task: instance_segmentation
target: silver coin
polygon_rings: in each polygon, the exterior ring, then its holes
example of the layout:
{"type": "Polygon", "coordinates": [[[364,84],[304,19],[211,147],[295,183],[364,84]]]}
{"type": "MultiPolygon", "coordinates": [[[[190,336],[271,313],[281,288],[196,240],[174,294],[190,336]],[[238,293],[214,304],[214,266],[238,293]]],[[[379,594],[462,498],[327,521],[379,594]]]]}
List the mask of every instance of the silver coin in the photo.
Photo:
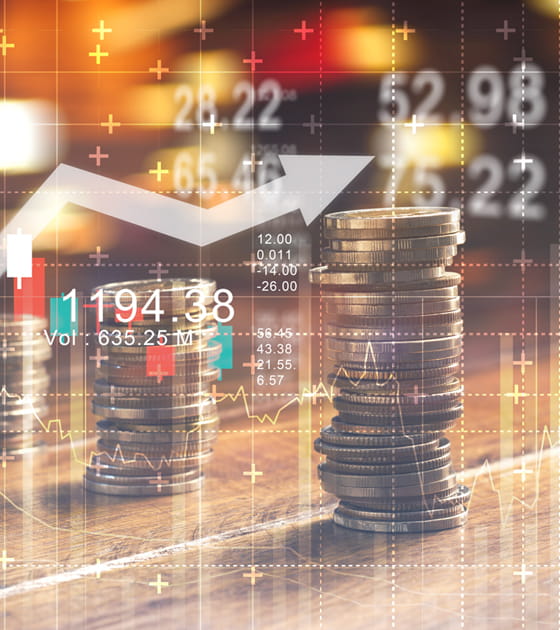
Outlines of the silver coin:
{"type": "Polygon", "coordinates": [[[96,483],[100,483],[120,486],[131,485],[162,486],[168,484],[192,481],[200,477],[200,470],[195,469],[182,473],[178,473],[162,476],[152,475],[131,477],[100,474],[87,468],[84,478],[96,483]],[[133,480],[134,484],[130,484],[133,480]]]}
{"type": "Polygon", "coordinates": [[[198,490],[202,487],[204,476],[201,472],[199,477],[180,482],[174,482],[167,483],[166,478],[160,479],[156,476],[154,476],[152,485],[146,484],[127,484],[105,483],[84,476],[84,488],[88,491],[96,493],[118,496],[162,496],[194,491],[198,490]]]}
{"type": "MultiPolygon", "coordinates": [[[[331,419],[333,431],[338,435],[342,435],[349,434],[357,436],[369,436],[376,439],[374,445],[381,446],[393,446],[411,444],[417,444],[429,441],[443,437],[443,430],[426,430],[410,431],[407,425],[393,427],[385,425],[369,425],[349,423],[336,416],[331,419]]],[[[338,443],[342,444],[342,441],[333,441],[333,443],[338,443]]],[[[323,438],[326,443],[330,440],[323,438]]]]}
{"type": "MultiPolygon", "coordinates": [[[[405,249],[375,250],[369,249],[355,250],[344,248],[335,249],[327,248],[322,250],[322,261],[330,267],[335,268],[339,265],[348,266],[375,265],[376,268],[383,267],[415,266],[419,265],[448,266],[453,263],[453,258],[457,253],[457,246],[444,247],[427,249],[405,249]]],[[[347,241],[350,246],[355,243],[365,241],[347,241]]]]}
{"type": "Polygon", "coordinates": [[[156,475],[160,473],[165,475],[176,474],[194,469],[199,469],[211,459],[214,452],[210,449],[190,456],[171,461],[167,460],[153,462],[144,457],[139,457],[127,459],[118,453],[96,453],[91,459],[89,468],[96,473],[110,475],[131,477],[156,475]]]}
{"type": "Polygon", "coordinates": [[[453,350],[440,353],[438,358],[428,357],[427,355],[411,356],[402,358],[393,356],[368,354],[364,357],[350,353],[332,351],[325,353],[328,359],[333,362],[333,368],[346,377],[352,379],[377,380],[381,383],[385,380],[395,380],[400,383],[408,382],[414,384],[420,382],[423,374],[427,376],[455,376],[459,371],[459,361],[462,354],[460,350],[453,350]]]}
{"type": "Polygon", "coordinates": [[[455,488],[457,484],[456,475],[452,473],[445,478],[430,482],[399,486],[394,485],[384,486],[363,486],[359,487],[342,484],[337,481],[337,476],[328,475],[328,479],[321,478],[323,489],[327,492],[334,494],[342,500],[378,498],[384,499],[418,497],[418,496],[429,495],[455,488]]]}
{"type": "Polygon", "coordinates": [[[337,416],[330,421],[337,427],[337,429],[350,431],[352,427],[361,427],[369,433],[374,433],[400,435],[412,435],[424,433],[441,433],[455,426],[457,419],[462,416],[462,412],[457,414],[448,414],[449,419],[439,419],[431,421],[423,420],[405,422],[399,417],[390,418],[384,422],[373,424],[367,417],[365,421],[370,424],[364,424],[364,418],[353,417],[349,419],[344,419],[337,416]]]}
{"type": "Polygon", "coordinates": [[[347,447],[335,445],[324,442],[319,438],[314,442],[315,450],[337,461],[342,461],[352,463],[362,463],[383,464],[397,462],[417,461],[424,458],[428,458],[440,456],[440,441],[436,440],[419,444],[409,445],[394,447],[347,447]]]}
{"type": "Polygon", "coordinates": [[[445,277],[446,273],[444,266],[435,266],[433,267],[421,267],[408,269],[374,270],[363,271],[359,270],[340,270],[329,267],[319,267],[310,270],[310,282],[316,284],[349,286],[362,285],[370,286],[379,285],[390,285],[432,281],[445,277]]]}
{"type": "Polygon", "coordinates": [[[462,348],[446,350],[430,354],[413,354],[401,356],[387,353],[382,354],[369,352],[362,355],[350,352],[326,350],[326,357],[333,362],[337,368],[350,370],[354,372],[362,371],[371,375],[375,374],[382,378],[395,378],[399,380],[418,379],[418,372],[426,372],[438,369],[445,369],[450,374],[457,374],[457,369],[449,367],[457,364],[462,354],[462,348]]]}
{"type": "Polygon", "coordinates": [[[335,509],[333,519],[336,524],[348,528],[362,531],[392,534],[401,533],[421,533],[444,530],[463,526],[467,521],[468,514],[466,510],[460,514],[437,519],[416,521],[392,521],[368,520],[348,517],[340,513],[335,509]]]}
{"type": "Polygon", "coordinates": [[[389,397],[406,397],[415,399],[417,396],[449,392],[463,389],[458,378],[451,376],[424,378],[415,381],[391,379],[387,380],[350,379],[344,377],[340,374],[330,373],[327,380],[338,389],[339,393],[343,391],[349,393],[355,392],[359,394],[389,397]]]}
{"type": "Polygon", "coordinates": [[[361,475],[334,473],[325,468],[324,464],[319,464],[319,478],[323,481],[331,486],[336,486],[358,488],[383,488],[389,490],[396,488],[409,488],[415,486],[422,488],[430,486],[429,484],[444,480],[454,474],[452,467],[448,464],[441,467],[423,471],[419,471],[407,473],[398,473],[386,475],[361,475]]]}
{"type": "Polygon", "coordinates": [[[373,242],[387,241],[401,239],[432,238],[438,236],[446,236],[455,234],[461,231],[460,223],[454,221],[433,226],[420,228],[419,227],[397,230],[393,226],[385,228],[363,228],[360,230],[356,228],[324,228],[323,232],[324,236],[332,242],[342,240],[346,241],[361,240],[365,240],[373,242]]]}
{"type": "Polygon", "coordinates": [[[219,433],[219,421],[216,417],[212,423],[196,424],[182,430],[168,430],[162,429],[149,431],[129,430],[118,428],[112,423],[108,421],[97,422],[98,435],[100,439],[97,445],[107,450],[118,445],[123,449],[132,450],[151,450],[155,452],[162,452],[166,449],[177,449],[193,444],[199,448],[207,443],[209,449],[219,433]]]}
{"type": "Polygon", "coordinates": [[[327,377],[328,383],[338,388],[350,390],[359,390],[359,391],[390,395],[397,393],[401,395],[412,394],[419,392],[427,392],[446,391],[449,387],[459,386],[459,379],[452,375],[432,376],[429,377],[421,375],[419,379],[404,379],[400,380],[394,377],[385,379],[381,378],[375,379],[366,378],[363,374],[354,378],[346,373],[345,369],[341,368],[338,372],[330,372],[327,377]]]}
{"type": "Polygon", "coordinates": [[[397,512],[422,510],[425,511],[436,509],[440,509],[460,504],[466,506],[470,498],[470,489],[462,485],[458,485],[447,490],[428,495],[426,494],[416,497],[391,497],[390,499],[376,498],[361,498],[357,497],[346,500],[343,503],[352,507],[371,510],[392,510],[397,512]]]}
{"type": "Polygon", "coordinates": [[[183,456],[175,457],[158,455],[148,456],[141,452],[136,452],[126,456],[117,447],[110,452],[101,450],[94,455],[95,464],[89,467],[107,471],[117,471],[116,475],[155,474],[161,473],[166,474],[184,472],[200,465],[200,461],[206,461],[212,449],[196,451],[183,456]]]}
{"type": "Polygon", "coordinates": [[[432,433],[409,435],[404,436],[400,435],[382,435],[375,433],[359,432],[360,427],[356,427],[357,431],[347,432],[340,432],[335,429],[335,426],[322,427],[320,434],[321,440],[326,443],[341,446],[391,447],[408,446],[432,441],[440,438],[442,436],[437,433],[432,433]]]}
{"type": "Polygon", "coordinates": [[[410,231],[414,236],[423,228],[430,228],[437,231],[442,225],[451,224],[458,224],[460,220],[460,210],[456,208],[442,207],[387,207],[383,208],[368,208],[330,213],[324,216],[323,221],[325,229],[376,230],[385,230],[392,234],[396,231],[410,231]]]}
{"type": "Polygon", "coordinates": [[[425,471],[437,468],[451,464],[450,451],[447,451],[444,455],[420,461],[401,462],[397,463],[395,462],[384,464],[356,463],[338,461],[328,457],[322,465],[327,472],[356,475],[387,475],[417,473],[420,471],[425,471]]]}
{"type": "Polygon", "coordinates": [[[209,370],[207,374],[201,373],[199,381],[192,382],[188,382],[183,379],[176,379],[177,382],[172,385],[164,385],[136,386],[132,385],[128,386],[121,386],[110,383],[104,379],[99,379],[94,382],[94,393],[104,395],[140,397],[145,396],[149,397],[182,394],[193,394],[202,393],[205,389],[201,389],[200,382],[206,385],[216,379],[218,375],[217,369],[209,370]]]}
{"type": "Polygon", "coordinates": [[[463,331],[463,324],[461,316],[455,321],[450,321],[453,317],[449,317],[447,322],[443,320],[430,322],[413,322],[406,324],[396,321],[384,326],[379,324],[369,325],[367,321],[362,319],[347,318],[343,320],[339,319],[332,323],[324,325],[323,336],[341,340],[382,342],[403,341],[419,341],[460,335],[463,331]]]}
{"type": "Polygon", "coordinates": [[[411,389],[400,388],[393,392],[387,391],[380,393],[375,393],[362,389],[358,386],[353,388],[339,388],[337,398],[352,402],[369,405],[390,406],[408,406],[413,405],[420,408],[426,403],[434,403],[438,405],[443,404],[462,396],[464,392],[463,387],[459,384],[458,379],[452,379],[452,381],[444,386],[440,386],[436,388],[426,389],[418,387],[411,389]]]}
{"type": "MultiPolygon", "coordinates": [[[[207,359],[207,355],[217,351],[213,346],[209,349],[209,344],[205,341],[200,343],[186,344],[163,344],[151,343],[148,345],[141,344],[127,348],[120,345],[116,346],[109,345],[105,348],[110,362],[126,364],[135,363],[142,361],[146,364],[155,349],[165,348],[168,354],[166,356],[172,355],[174,363],[181,362],[197,362],[203,359],[207,359]]],[[[150,360],[161,361],[160,357],[158,355],[150,360]]]]}
{"type": "Polygon", "coordinates": [[[119,427],[119,425],[113,421],[107,420],[101,420],[97,422],[96,426],[99,437],[108,442],[131,442],[152,444],[161,443],[171,444],[180,443],[187,440],[191,434],[199,434],[206,439],[216,436],[219,432],[219,418],[215,417],[205,422],[198,422],[182,425],[177,425],[170,429],[166,427],[161,427],[157,425],[148,430],[129,430],[119,427]]]}
{"type": "Polygon", "coordinates": [[[354,287],[352,292],[331,291],[327,289],[321,293],[321,298],[326,304],[351,305],[390,306],[397,305],[425,303],[458,297],[458,285],[460,281],[460,275],[456,274],[455,283],[451,285],[437,288],[431,287],[420,289],[409,288],[405,291],[397,290],[382,291],[378,290],[367,290],[360,287],[354,287]]]}
{"type": "Polygon", "coordinates": [[[114,367],[102,365],[101,369],[99,373],[114,386],[121,387],[165,387],[172,388],[178,385],[184,385],[186,389],[193,388],[200,389],[206,387],[213,381],[217,380],[220,372],[218,368],[213,367],[209,365],[205,366],[201,365],[198,370],[181,370],[181,367],[176,365],[174,374],[168,376],[164,375],[158,375],[155,370],[153,375],[140,376],[138,371],[132,373],[122,366],[114,367]]]}
{"type": "Polygon", "coordinates": [[[109,404],[103,404],[96,400],[92,400],[92,408],[94,414],[110,418],[150,421],[156,421],[202,417],[210,415],[216,415],[216,410],[215,401],[211,398],[200,403],[170,407],[127,408],[109,404]]]}
{"type": "Polygon", "coordinates": [[[461,514],[465,511],[465,505],[459,504],[445,508],[439,508],[413,511],[391,510],[372,510],[365,508],[352,507],[341,501],[337,507],[338,513],[346,517],[363,519],[368,520],[377,520],[398,522],[403,521],[407,522],[414,521],[421,521],[438,519],[461,514]]]}
{"type": "Polygon", "coordinates": [[[358,317],[384,317],[388,318],[401,317],[424,316],[432,314],[439,314],[460,310],[460,299],[458,296],[441,299],[422,299],[415,302],[407,302],[397,301],[387,304],[382,304],[342,303],[327,299],[326,302],[326,313],[330,315],[358,317]]]}
{"type": "Polygon", "coordinates": [[[415,433],[425,431],[438,431],[451,428],[463,414],[463,405],[458,405],[452,408],[443,410],[419,412],[409,414],[398,410],[393,413],[386,412],[376,416],[373,409],[361,409],[357,408],[352,412],[338,409],[340,420],[354,425],[376,426],[382,428],[399,430],[405,433],[415,433]]]}
{"type": "Polygon", "coordinates": [[[462,319],[450,323],[431,325],[427,322],[425,325],[419,324],[408,326],[398,325],[382,327],[377,325],[370,327],[362,321],[352,319],[342,322],[338,320],[324,327],[323,337],[333,338],[343,341],[347,340],[373,342],[412,341],[421,341],[448,337],[463,334],[463,324],[462,319]]]}
{"type": "Polygon", "coordinates": [[[350,251],[354,252],[385,251],[416,250],[425,251],[458,246],[465,243],[466,239],[465,232],[460,230],[445,234],[428,236],[420,236],[404,237],[399,235],[395,238],[373,239],[356,231],[341,231],[336,234],[331,229],[330,249],[336,251],[350,251]],[[350,234],[344,238],[342,233],[350,234]]]}
{"type": "Polygon", "coordinates": [[[439,339],[432,339],[424,341],[419,340],[363,341],[354,341],[350,339],[342,339],[332,338],[327,340],[329,349],[349,353],[353,353],[359,355],[363,355],[367,352],[378,354],[390,354],[394,353],[403,355],[418,354],[424,354],[429,358],[432,353],[460,349],[462,344],[462,336],[458,334],[439,339]]]}
{"type": "MultiPolygon", "coordinates": [[[[453,394],[446,397],[419,399],[415,400],[411,395],[409,402],[395,403],[367,402],[367,397],[358,398],[357,394],[352,397],[336,396],[332,399],[333,407],[343,415],[367,416],[377,418],[387,417],[391,418],[396,414],[401,414],[406,418],[413,417],[434,418],[441,414],[445,414],[462,406],[462,394],[453,394]]],[[[375,399],[370,396],[371,401],[375,399]]]]}
{"type": "MultiPolygon", "coordinates": [[[[425,295],[429,294],[435,294],[435,291],[442,288],[456,288],[460,283],[460,275],[453,272],[446,271],[443,275],[434,278],[412,282],[403,282],[395,283],[394,281],[382,284],[378,282],[371,284],[358,284],[354,283],[348,284],[341,283],[337,284],[323,284],[319,282],[323,297],[327,295],[331,292],[341,293],[363,294],[367,292],[377,297],[380,303],[388,303],[406,296],[411,297],[411,293],[423,291],[425,295]]],[[[318,272],[312,274],[310,273],[310,277],[319,277],[322,270],[320,267],[318,272]]]]}
{"type": "Polygon", "coordinates": [[[175,394],[156,395],[152,394],[129,396],[107,394],[95,395],[94,399],[105,405],[116,406],[120,408],[136,409],[157,408],[173,408],[195,404],[199,404],[208,398],[208,391],[195,392],[197,393],[185,394],[181,393],[175,394]]]}
{"type": "Polygon", "coordinates": [[[334,323],[338,326],[357,327],[366,327],[372,329],[388,329],[397,331],[410,329],[417,330],[426,327],[433,327],[439,325],[443,325],[452,324],[462,320],[462,314],[461,309],[458,308],[441,313],[420,313],[412,315],[406,315],[388,312],[386,316],[340,313],[334,314],[334,317],[328,317],[328,324],[334,323]]]}
{"type": "Polygon", "coordinates": [[[208,451],[215,441],[215,437],[208,439],[195,440],[193,436],[189,436],[189,439],[180,444],[171,443],[166,445],[162,443],[152,443],[154,444],[141,443],[98,440],[97,449],[102,452],[111,453],[117,453],[125,460],[144,458],[153,464],[163,460],[180,460],[190,457],[195,456],[199,453],[208,451]]]}
{"type": "MultiPolygon", "coordinates": [[[[182,369],[184,370],[193,369],[193,366],[202,369],[209,369],[211,363],[219,358],[221,351],[221,344],[215,341],[211,341],[204,345],[195,347],[185,346],[150,346],[153,348],[173,348],[173,360],[176,370],[182,369]]],[[[147,356],[148,352],[147,347],[143,347],[141,354],[127,353],[120,352],[120,347],[107,347],[108,363],[114,366],[119,366],[125,369],[140,371],[145,373],[148,359],[147,356]]],[[[165,364],[165,358],[161,360],[165,364]]],[[[156,356],[154,363],[158,360],[156,356]]]]}
{"type": "Polygon", "coordinates": [[[350,362],[346,362],[337,366],[337,378],[345,378],[355,383],[361,380],[381,382],[388,381],[395,381],[401,384],[408,383],[413,385],[420,382],[426,378],[447,378],[455,375],[460,372],[460,365],[458,361],[454,361],[450,362],[446,360],[441,365],[435,366],[428,366],[422,361],[420,366],[414,365],[410,370],[403,367],[390,366],[385,369],[377,367],[373,365],[364,365],[364,363],[350,362]]]}
{"type": "Polygon", "coordinates": [[[403,422],[399,416],[381,421],[377,424],[366,424],[370,420],[359,418],[360,422],[350,422],[337,415],[330,420],[335,431],[343,433],[350,433],[358,435],[385,436],[392,436],[396,438],[407,438],[409,443],[419,443],[425,440],[420,439],[412,439],[416,436],[432,435],[434,436],[441,436],[442,432],[454,425],[457,419],[452,414],[452,418],[448,420],[442,420],[415,425],[403,422]]]}
{"type": "Polygon", "coordinates": [[[456,415],[463,412],[462,396],[455,396],[446,400],[420,403],[416,404],[390,404],[384,405],[363,403],[351,401],[346,401],[340,397],[335,397],[333,405],[342,419],[347,418],[351,415],[359,417],[366,416],[374,423],[382,424],[384,419],[389,422],[402,418],[404,424],[421,422],[421,420],[431,421],[457,419],[456,415]]]}

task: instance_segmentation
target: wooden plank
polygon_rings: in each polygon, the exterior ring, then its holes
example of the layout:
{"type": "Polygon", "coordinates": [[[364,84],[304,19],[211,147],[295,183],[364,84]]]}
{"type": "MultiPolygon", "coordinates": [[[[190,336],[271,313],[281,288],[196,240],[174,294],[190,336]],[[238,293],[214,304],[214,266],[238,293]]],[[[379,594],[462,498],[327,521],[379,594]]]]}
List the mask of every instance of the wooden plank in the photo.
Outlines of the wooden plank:
{"type": "MultiPolygon", "coordinates": [[[[256,531],[223,535],[157,555],[126,558],[126,568],[102,570],[97,578],[94,565],[86,578],[75,574],[82,567],[68,556],[58,567],[59,575],[50,577],[59,584],[45,585],[23,594],[10,596],[5,602],[5,618],[18,627],[48,628],[57,614],[60,627],[92,627],[147,628],[156,623],[171,626],[231,628],[264,627],[268,628],[307,627],[340,628],[347,624],[354,628],[392,628],[393,618],[396,627],[449,628],[480,626],[493,628],[526,626],[533,628],[554,627],[558,619],[558,463],[555,451],[545,450],[529,462],[534,472],[526,475],[525,481],[513,473],[519,463],[518,459],[489,468],[468,470],[466,480],[475,486],[469,521],[465,528],[432,534],[395,536],[363,534],[338,527],[326,516],[286,524],[271,522],[256,531]],[[514,500],[508,510],[495,491],[496,480],[514,474],[514,500]],[[251,586],[251,566],[255,566],[255,586],[251,586]],[[67,573],[72,581],[63,582],[67,573]]],[[[34,588],[33,582],[23,582],[18,588],[34,588]]]]}
{"type": "MultiPolygon", "coordinates": [[[[484,473],[477,484],[468,528],[431,536],[388,540],[334,528],[327,517],[335,499],[322,492],[314,470],[321,457],[311,451],[308,461],[304,452],[333,414],[329,400],[302,400],[312,421],[308,429],[298,423],[298,403],[289,405],[274,424],[269,421],[286,399],[255,398],[254,419],[248,418],[241,400],[220,402],[222,426],[203,492],[173,497],[122,499],[83,494],[82,485],[83,463],[95,445],[91,438],[95,418],[88,415],[84,433],[64,434],[68,413],[62,398],[59,407],[63,436],[52,425],[48,463],[10,464],[0,471],[3,497],[3,537],[0,547],[11,560],[3,574],[7,611],[27,627],[42,627],[43,620],[60,616],[61,626],[115,624],[123,627],[142,627],[159,615],[169,621],[184,614],[197,626],[221,627],[216,615],[222,610],[242,628],[254,620],[255,627],[281,627],[284,611],[295,615],[294,625],[330,628],[327,613],[334,605],[334,618],[340,620],[339,601],[371,623],[371,610],[377,607],[389,616],[398,609],[399,624],[407,622],[406,607],[422,616],[423,627],[430,627],[428,593],[437,600],[433,607],[438,623],[448,614],[451,628],[474,594],[498,583],[506,595],[500,600],[499,589],[484,599],[484,618],[492,619],[498,602],[507,620],[518,614],[519,595],[511,574],[525,557],[520,549],[530,549],[540,574],[550,568],[549,581],[557,574],[557,474],[549,462],[540,476],[538,513],[528,500],[527,518],[517,511],[510,515],[508,505],[524,491],[530,499],[531,473],[526,472],[526,488],[519,487],[522,466],[535,472],[536,462],[506,461],[507,471],[493,474],[491,487],[484,473]],[[251,589],[238,592],[235,580],[246,583],[241,574],[253,563],[273,581],[270,592],[251,589]],[[169,594],[153,599],[148,585],[158,568],[173,573],[173,604],[162,606],[169,594]],[[94,577],[97,564],[125,563],[132,557],[132,567],[94,577]],[[46,584],[84,569],[90,576],[53,586],[46,584]],[[247,476],[252,460],[262,474],[253,485],[247,476]],[[36,605],[46,614],[27,618],[22,610],[34,610],[36,605]],[[12,588],[36,588],[25,595],[10,595],[12,588]],[[371,591],[351,595],[361,580],[371,591]],[[416,592],[416,598],[399,604],[407,591],[416,592]],[[104,592],[107,585],[116,590],[118,602],[104,592]],[[105,611],[104,600],[111,602],[113,613],[105,611]],[[266,601],[274,602],[269,616],[265,609],[266,601]],[[537,541],[535,550],[528,539],[537,541]]],[[[514,457],[532,453],[558,441],[549,412],[553,398],[548,389],[550,367],[544,359],[527,368],[523,383],[517,371],[504,390],[503,374],[517,354],[504,360],[500,338],[472,338],[466,342],[465,417],[450,433],[456,470],[486,470],[485,462],[499,462],[506,446],[514,457]],[[515,401],[508,388],[517,381],[528,395],[515,401]],[[511,412],[511,425],[503,426],[504,408],[511,412]]],[[[553,597],[550,589],[535,594],[546,618],[551,619],[547,598],[553,597]]],[[[229,382],[243,385],[250,391],[249,383],[232,374],[229,382]]],[[[219,388],[234,393],[228,380],[219,388]]]]}

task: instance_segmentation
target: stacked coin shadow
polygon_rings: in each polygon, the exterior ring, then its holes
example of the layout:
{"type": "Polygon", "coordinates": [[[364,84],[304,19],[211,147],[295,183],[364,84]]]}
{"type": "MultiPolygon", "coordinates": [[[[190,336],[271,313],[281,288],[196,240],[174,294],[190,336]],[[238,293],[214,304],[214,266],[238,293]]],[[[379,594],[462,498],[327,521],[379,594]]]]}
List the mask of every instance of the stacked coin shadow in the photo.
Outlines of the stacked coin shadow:
{"type": "Polygon", "coordinates": [[[2,412],[2,439],[1,444],[3,465],[7,461],[14,461],[43,450],[44,443],[36,437],[41,430],[40,419],[45,417],[48,408],[47,399],[49,384],[49,375],[45,364],[51,356],[52,352],[43,332],[47,324],[44,319],[30,315],[10,316],[4,314],[0,329],[0,350],[3,359],[2,390],[0,398],[0,408],[2,412]]]}
{"type": "Polygon", "coordinates": [[[322,251],[326,265],[310,270],[311,281],[321,286],[326,312],[324,333],[327,357],[334,367],[329,376],[336,415],[315,442],[315,449],[327,457],[318,467],[323,489],[341,499],[333,515],[337,524],[358,530],[389,533],[433,531],[465,524],[470,490],[458,483],[450,458],[450,442],[443,434],[463,415],[462,388],[459,377],[462,344],[462,316],[458,291],[460,275],[446,270],[466,236],[460,228],[460,210],[447,208],[383,208],[334,213],[324,216],[324,231],[330,245],[322,251]]]}
{"type": "Polygon", "coordinates": [[[216,287],[214,282],[200,279],[167,279],[114,283],[95,288],[92,295],[103,288],[103,322],[97,335],[99,346],[103,354],[94,387],[93,412],[102,418],[97,424],[98,442],[85,473],[84,481],[86,490],[104,494],[128,496],[155,496],[199,490],[203,481],[203,465],[212,457],[212,446],[218,434],[219,422],[215,401],[210,393],[211,385],[220,374],[214,363],[219,358],[221,347],[215,338],[218,326],[211,316],[211,305],[216,287]],[[137,297],[138,309],[149,304],[150,297],[156,288],[160,291],[162,313],[126,323],[118,321],[113,299],[121,289],[127,289],[137,297]],[[186,297],[188,290],[194,290],[192,297],[186,297]],[[121,338],[131,344],[118,343],[121,338]]]}

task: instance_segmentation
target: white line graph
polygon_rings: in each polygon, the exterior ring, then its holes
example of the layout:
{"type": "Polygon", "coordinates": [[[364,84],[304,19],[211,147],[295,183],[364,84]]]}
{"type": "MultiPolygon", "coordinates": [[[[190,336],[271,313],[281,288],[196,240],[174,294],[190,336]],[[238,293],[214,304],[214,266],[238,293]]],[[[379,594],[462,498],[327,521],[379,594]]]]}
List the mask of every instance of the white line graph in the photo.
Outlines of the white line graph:
{"type": "MultiPolygon", "coordinates": [[[[306,223],[310,223],[374,157],[367,156],[283,155],[278,157],[286,173],[281,177],[208,209],[61,163],[29,199],[1,233],[1,244],[5,251],[7,235],[17,233],[18,229],[34,238],[70,203],[200,246],[205,246],[262,223],[299,209],[306,223]]],[[[6,254],[0,259],[0,275],[6,271],[6,254]]]]}

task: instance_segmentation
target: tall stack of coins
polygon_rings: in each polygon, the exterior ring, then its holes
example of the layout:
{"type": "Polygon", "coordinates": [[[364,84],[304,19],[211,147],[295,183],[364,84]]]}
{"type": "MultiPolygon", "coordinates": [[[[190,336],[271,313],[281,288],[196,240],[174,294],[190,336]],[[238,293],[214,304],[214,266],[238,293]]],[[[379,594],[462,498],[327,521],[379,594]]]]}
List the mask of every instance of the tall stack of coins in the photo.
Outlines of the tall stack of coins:
{"type": "Polygon", "coordinates": [[[44,418],[48,408],[46,395],[49,387],[49,376],[44,363],[51,357],[51,349],[43,333],[47,324],[44,319],[31,316],[12,317],[4,314],[0,327],[0,350],[3,360],[2,367],[2,394],[0,400],[2,424],[2,462],[12,461],[42,449],[43,443],[35,437],[40,428],[37,419],[44,418]]]}
{"type": "Polygon", "coordinates": [[[466,236],[460,228],[460,210],[447,208],[383,208],[334,213],[323,218],[329,247],[323,251],[325,265],[311,270],[311,282],[321,285],[326,305],[326,353],[335,366],[328,380],[337,388],[333,403],[338,414],[315,442],[315,449],[327,457],[318,469],[323,488],[341,500],[333,515],[335,523],[354,529],[378,532],[419,532],[452,528],[466,523],[469,489],[457,483],[450,457],[450,442],[443,435],[463,414],[462,387],[458,377],[462,340],[462,316],[458,293],[460,274],[445,271],[466,236]]]}
{"type": "Polygon", "coordinates": [[[219,421],[215,402],[210,393],[211,384],[220,373],[213,363],[219,356],[221,347],[213,338],[218,331],[210,306],[216,289],[214,282],[200,279],[168,279],[159,281],[151,280],[108,284],[93,290],[92,297],[98,305],[98,346],[103,354],[94,387],[93,412],[104,419],[97,422],[98,440],[96,452],[86,470],[84,482],[87,490],[110,495],[144,496],[179,493],[200,489],[203,479],[202,466],[212,456],[212,445],[217,436],[219,421]]]}

